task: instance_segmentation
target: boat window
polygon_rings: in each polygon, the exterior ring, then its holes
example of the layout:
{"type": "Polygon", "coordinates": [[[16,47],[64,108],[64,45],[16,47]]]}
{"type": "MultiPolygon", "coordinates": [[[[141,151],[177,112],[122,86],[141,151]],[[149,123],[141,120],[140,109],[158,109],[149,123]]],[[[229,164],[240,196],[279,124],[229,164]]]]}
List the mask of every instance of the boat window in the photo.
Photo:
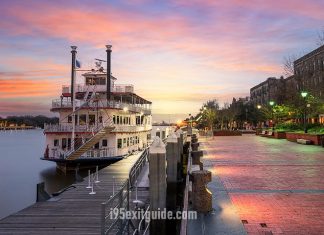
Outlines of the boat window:
{"type": "Polygon", "coordinates": [[[122,148],[122,139],[118,139],[117,142],[117,147],[118,149],[122,148]]]}
{"type": "Polygon", "coordinates": [[[79,117],[79,125],[86,125],[86,115],[85,114],[81,114],[79,117]]]}
{"type": "Polygon", "coordinates": [[[66,138],[62,138],[62,149],[65,149],[67,146],[67,139],[66,138]]]}
{"type": "Polygon", "coordinates": [[[75,125],[78,125],[78,115],[76,113],[75,118],[75,125]]]}
{"type": "Polygon", "coordinates": [[[95,115],[91,114],[93,115],[89,115],[89,125],[94,125],[95,123],[95,115]]]}
{"type": "Polygon", "coordinates": [[[107,139],[103,139],[102,142],[102,147],[107,147],[107,139]]]}
{"type": "Polygon", "coordinates": [[[67,146],[68,144],[68,149],[72,148],[71,147],[71,138],[68,138],[68,142],[67,146]]]}
{"type": "Polygon", "coordinates": [[[54,139],[54,145],[55,147],[59,146],[59,140],[58,139],[54,139]]]}
{"type": "Polygon", "coordinates": [[[97,142],[94,146],[95,149],[99,149],[99,142],[97,142]]]}
{"type": "Polygon", "coordinates": [[[165,139],[166,135],[165,137],[165,131],[162,131],[162,139],[165,139]]]}

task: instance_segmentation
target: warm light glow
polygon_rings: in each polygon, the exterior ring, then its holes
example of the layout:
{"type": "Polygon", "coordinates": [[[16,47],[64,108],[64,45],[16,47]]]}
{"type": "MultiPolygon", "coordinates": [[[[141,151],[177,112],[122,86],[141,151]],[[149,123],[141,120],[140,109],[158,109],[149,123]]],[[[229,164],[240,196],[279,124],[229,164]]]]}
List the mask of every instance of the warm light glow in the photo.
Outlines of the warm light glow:
{"type": "Polygon", "coordinates": [[[126,108],[125,106],[123,109],[124,112],[127,112],[128,110],[127,106],[126,108]]]}
{"type": "Polygon", "coordinates": [[[260,109],[261,109],[261,105],[257,105],[257,108],[260,109]]]}
{"type": "Polygon", "coordinates": [[[301,92],[301,95],[304,99],[308,94],[308,93],[304,91],[305,92],[301,92]]]}
{"type": "Polygon", "coordinates": [[[177,124],[179,127],[182,123],[182,120],[177,120],[177,124]]]}
{"type": "Polygon", "coordinates": [[[270,106],[273,106],[275,102],[273,101],[271,101],[269,102],[270,106]]]}

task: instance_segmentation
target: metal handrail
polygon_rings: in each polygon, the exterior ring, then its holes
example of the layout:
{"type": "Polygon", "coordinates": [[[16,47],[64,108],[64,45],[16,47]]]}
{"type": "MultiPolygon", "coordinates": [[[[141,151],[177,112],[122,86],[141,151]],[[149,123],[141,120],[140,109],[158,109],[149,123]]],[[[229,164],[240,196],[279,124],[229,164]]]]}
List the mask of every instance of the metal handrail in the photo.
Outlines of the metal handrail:
{"type": "MultiPolygon", "coordinates": [[[[111,204],[112,206],[109,208],[122,208],[124,204],[124,203],[126,199],[127,211],[129,208],[129,180],[127,179],[123,184],[118,192],[110,197],[106,202],[101,203],[101,234],[104,235],[108,233],[114,228],[118,221],[119,222],[120,222],[122,226],[123,222],[120,218],[113,219],[112,223],[111,223],[107,229],[106,228],[106,223],[110,216],[113,211],[114,210],[110,210],[110,213],[106,214],[106,210],[111,204]],[[118,198],[119,199],[118,203],[114,206],[113,206],[114,201],[118,198]],[[125,189],[126,190],[126,194],[124,196],[124,194],[125,189]]],[[[120,228],[121,230],[122,232],[122,228],[120,228]]]]}
{"type": "MultiPolygon", "coordinates": [[[[190,171],[192,163],[191,154],[191,149],[189,146],[189,150],[187,168],[186,183],[184,193],[183,207],[182,214],[187,213],[188,213],[188,203],[189,185],[189,179],[190,171]]],[[[181,221],[180,234],[181,235],[186,235],[187,233],[187,225],[188,221],[187,216],[183,216],[181,221]]]]}
{"type": "Polygon", "coordinates": [[[108,118],[99,125],[96,125],[91,131],[91,133],[89,133],[85,136],[81,136],[85,139],[87,139],[87,137],[91,137],[87,140],[83,144],[82,139],[74,139],[71,143],[71,149],[64,152],[64,156],[65,158],[67,157],[75,151],[82,147],[85,144],[93,139],[99,131],[103,130],[105,127],[109,126],[113,126],[111,117],[109,115],[108,118]],[[80,145],[76,148],[74,148],[75,145],[80,145]]]}
{"type": "Polygon", "coordinates": [[[148,154],[149,150],[150,149],[146,148],[139,159],[137,161],[132,167],[129,173],[129,179],[131,188],[135,182],[134,178],[137,178],[143,167],[144,166],[147,159],[148,154]]]}
{"type": "MultiPolygon", "coordinates": [[[[146,215],[149,211],[150,209],[150,205],[149,205],[146,210],[144,214],[142,219],[140,221],[137,228],[134,230],[133,235],[140,234],[143,221],[144,222],[145,222],[146,216],[146,215]]],[[[148,224],[145,228],[143,235],[146,233],[149,227],[149,221],[148,224]]]]}

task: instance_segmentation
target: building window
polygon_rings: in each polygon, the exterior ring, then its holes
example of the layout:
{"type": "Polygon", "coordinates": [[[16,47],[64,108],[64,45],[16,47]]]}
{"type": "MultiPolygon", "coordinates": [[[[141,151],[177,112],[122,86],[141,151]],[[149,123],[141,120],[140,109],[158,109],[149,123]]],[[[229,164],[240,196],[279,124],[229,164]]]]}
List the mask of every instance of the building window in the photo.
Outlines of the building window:
{"type": "Polygon", "coordinates": [[[102,142],[102,147],[107,147],[107,139],[103,139],[102,142]]]}
{"type": "Polygon", "coordinates": [[[54,139],[54,147],[58,147],[59,145],[59,140],[58,139],[54,139]]]}
{"type": "Polygon", "coordinates": [[[118,139],[117,142],[117,148],[120,149],[122,148],[122,139],[118,139]]]}
{"type": "Polygon", "coordinates": [[[113,123],[116,124],[116,117],[117,116],[113,115],[113,123]]]}

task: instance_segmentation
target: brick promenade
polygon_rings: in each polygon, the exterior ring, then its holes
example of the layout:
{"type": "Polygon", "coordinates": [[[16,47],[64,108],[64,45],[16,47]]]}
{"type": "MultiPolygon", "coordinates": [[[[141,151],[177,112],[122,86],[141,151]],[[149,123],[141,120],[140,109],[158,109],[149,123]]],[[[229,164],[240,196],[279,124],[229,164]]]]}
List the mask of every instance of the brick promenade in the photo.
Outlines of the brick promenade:
{"type": "Polygon", "coordinates": [[[316,146],[308,146],[296,144],[285,140],[270,139],[251,135],[245,135],[234,137],[215,137],[206,141],[201,136],[202,149],[206,151],[202,160],[207,168],[217,175],[228,194],[248,234],[315,234],[324,234],[324,148],[316,146]]]}

